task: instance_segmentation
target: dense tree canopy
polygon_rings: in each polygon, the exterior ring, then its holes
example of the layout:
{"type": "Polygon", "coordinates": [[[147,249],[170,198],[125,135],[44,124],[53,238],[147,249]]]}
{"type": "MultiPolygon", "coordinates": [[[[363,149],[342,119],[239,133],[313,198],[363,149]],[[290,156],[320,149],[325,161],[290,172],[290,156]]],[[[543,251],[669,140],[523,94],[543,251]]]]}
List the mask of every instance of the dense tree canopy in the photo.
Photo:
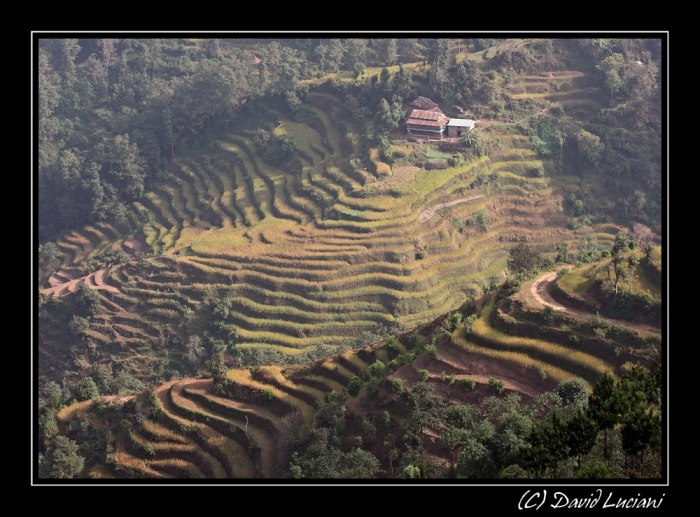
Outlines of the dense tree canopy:
{"type": "Polygon", "coordinates": [[[70,479],[76,477],[83,469],[85,460],[78,452],[78,446],[75,441],[71,440],[64,436],[58,435],[53,438],[44,457],[40,459],[40,477],[45,477],[57,479],[70,479]]]}
{"type": "Polygon", "coordinates": [[[526,244],[521,243],[510,250],[510,255],[508,259],[508,268],[515,274],[529,271],[535,268],[539,259],[539,253],[526,244]]]}

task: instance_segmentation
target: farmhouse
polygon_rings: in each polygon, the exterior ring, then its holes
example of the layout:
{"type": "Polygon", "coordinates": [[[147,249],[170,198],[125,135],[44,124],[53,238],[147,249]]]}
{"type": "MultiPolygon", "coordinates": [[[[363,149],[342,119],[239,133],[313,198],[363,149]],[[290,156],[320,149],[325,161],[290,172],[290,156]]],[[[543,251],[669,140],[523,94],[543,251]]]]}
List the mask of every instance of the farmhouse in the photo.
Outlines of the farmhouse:
{"type": "Polygon", "coordinates": [[[438,138],[442,139],[447,130],[446,136],[459,138],[474,127],[475,121],[467,119],[451,119],[445,115],[438,105],[431,100],[425,97],[419,96],[414,101],[409,104],[409,108],[406,114],[406,126],[408,134],[430,138],[438,138]]]}
{"type": "Polygon", "coordinates": [[[475,121],[470,119],[456,119],[452,118],[454,119],[450,119],[447,125],[448,137],[460,137],[468,131],[471,131],[474,127],[475,121]]]}
{"type": "Polygon", "coordinates": [[[442,136],[450,119],[441,112],[416,109],[412,109],[406,122],[408,134],[442,138],[442,136]]]}

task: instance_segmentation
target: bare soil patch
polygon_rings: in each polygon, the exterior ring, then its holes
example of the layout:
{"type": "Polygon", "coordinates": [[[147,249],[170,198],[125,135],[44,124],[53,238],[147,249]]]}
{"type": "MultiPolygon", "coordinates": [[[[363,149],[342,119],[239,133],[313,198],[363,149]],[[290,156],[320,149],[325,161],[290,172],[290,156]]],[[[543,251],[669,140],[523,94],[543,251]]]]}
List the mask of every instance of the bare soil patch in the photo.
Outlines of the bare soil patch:
{"type": "Polygon", "coordinates": [[[129,241],[125,241],[123,245],[127,253],[136,257],[140,255],[148,248],[147,244],[143,241],[139,239],[134,239],[129,241]]]}
{"type": "Polygon", "coordinates": [[[60,270],[52,275],[48,280],[49,286],[53,287],[64,284],[76,278],[76,273],[73,271],[60,270]]]}

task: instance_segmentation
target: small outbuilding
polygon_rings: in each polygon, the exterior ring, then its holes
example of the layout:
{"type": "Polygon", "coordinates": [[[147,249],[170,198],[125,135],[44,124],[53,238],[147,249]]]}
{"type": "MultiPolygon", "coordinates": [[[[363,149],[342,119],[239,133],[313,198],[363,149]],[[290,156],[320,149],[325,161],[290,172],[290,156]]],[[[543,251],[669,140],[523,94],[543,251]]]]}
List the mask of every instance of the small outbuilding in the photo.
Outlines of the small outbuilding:
{"type": "Polygon", "coordinates": [[[470,119],[459,119],[451,118],[447,124],[447,137],[461,137],[474,128],[475,121],[470,119]]]}
{"type": "Polygon", "coordinates": [[[437,104],[428,98],[422,96],[418,96],[415,100],[410,103],[409,106],[414,109],[427,110],[433,110],[438,109],[435,111],[443,112],[439,108],[438,104],[437,104]]]}

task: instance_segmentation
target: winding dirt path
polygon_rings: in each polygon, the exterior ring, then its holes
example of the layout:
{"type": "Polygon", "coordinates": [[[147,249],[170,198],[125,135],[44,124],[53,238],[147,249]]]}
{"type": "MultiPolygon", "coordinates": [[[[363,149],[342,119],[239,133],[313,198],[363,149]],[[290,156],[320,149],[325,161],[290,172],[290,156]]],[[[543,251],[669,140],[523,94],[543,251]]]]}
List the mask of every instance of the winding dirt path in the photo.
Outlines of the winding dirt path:
{"type": "MultiPolygon", "coordinates": [[[[557,272],[546,272],[535,279],[530,289],[530,295],[524,299],[529,302],[534,298],[537,303],[529,303],[532,308],[542,309],[546,305],[551,306],[554,310],[577,317],[585,319],[590,317],[593,313],[564,306],[553,298],[549,291],[551,284],[556,280],[557,272]]],[[[619,325],[637,330],[643,332],[660,334],[662,330],[657,327],[647,324],[605,318],[605,320],[615,325],[619,325]]]]}
{"type": "Polygon", "coordinates": [[[465,198],[461,198],[447,203],[441,203],[433,206],[427,209],[419,215],[418,220],[420,222],[425,222],[431,218],[435,213],[438,209],[449,207],[457,204],[484,197],[484,195],[478,195],[465,198]]]}

